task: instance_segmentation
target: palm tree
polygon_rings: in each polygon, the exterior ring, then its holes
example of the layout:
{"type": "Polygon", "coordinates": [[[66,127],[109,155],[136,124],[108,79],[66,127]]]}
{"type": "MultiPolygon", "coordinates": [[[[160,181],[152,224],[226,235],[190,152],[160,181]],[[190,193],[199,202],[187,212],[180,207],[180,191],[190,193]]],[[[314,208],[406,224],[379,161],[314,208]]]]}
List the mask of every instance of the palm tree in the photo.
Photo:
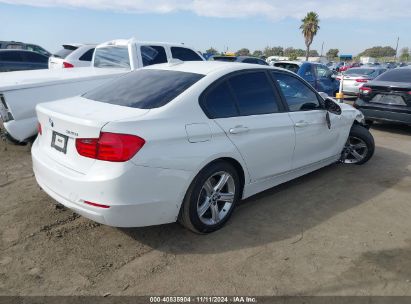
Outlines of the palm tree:
{"type": "Polygon", "coordinates": [[[312,12],[308,12],[306,16],[302,19],[302,23],[300,27],[301,30],[305,40],[306,50],[306,60],[308,61],[310,46],[312,44],[314,37],[317,33],[318,30],[320,29],[319,24],[320,21],[317,13],[310,11],[312,12]]]}

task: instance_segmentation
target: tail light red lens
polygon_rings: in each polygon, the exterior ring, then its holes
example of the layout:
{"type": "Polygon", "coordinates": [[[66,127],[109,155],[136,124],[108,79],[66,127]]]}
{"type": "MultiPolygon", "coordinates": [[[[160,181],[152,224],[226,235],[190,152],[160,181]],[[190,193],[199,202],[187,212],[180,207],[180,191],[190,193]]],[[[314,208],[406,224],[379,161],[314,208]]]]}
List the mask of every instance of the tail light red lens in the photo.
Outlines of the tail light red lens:
{"type": "Polygon", "coordinates": [[[72,68],[75,66],[72,64],[67,62],[63,62],[63,67],[66,68],[72,68]]]}
{"type": "Polygon", "coordinates": [[[363,83],[365,83],[369,81],[368,79],[356,79],[356,82],[363,83]]]}
{"type": "Polygon", "coordinates": [[[365,86],[359,88],[360,94],[362,94],[366,95],[370,93],[371,93],[372,89],[368,87],[363,87],[365,86]]]}
{"type": "Polygon", "coordinates": [[[39,121],[37,125],[37,130],[39,135],[42,135],[42,127],[39,121]]]}
{"type": "Polygon", "coordinates": [[[79,154],[85,157],[112,162],[122,162],[130,160],[145,144],[145,140],[137,136],[133,135],[102,132],[101,131],[99,139],[84,139],[80,138],[76,139],[76,148],[79,154]]]}
{"type": "Polygon", "coordinates": [[[83,139],[79,138],[77,139],[76,140],[76,146],[77,152],[81,155],[85,157],[92,158],[97,158],[97,153],[98,139],[83,139]]]}

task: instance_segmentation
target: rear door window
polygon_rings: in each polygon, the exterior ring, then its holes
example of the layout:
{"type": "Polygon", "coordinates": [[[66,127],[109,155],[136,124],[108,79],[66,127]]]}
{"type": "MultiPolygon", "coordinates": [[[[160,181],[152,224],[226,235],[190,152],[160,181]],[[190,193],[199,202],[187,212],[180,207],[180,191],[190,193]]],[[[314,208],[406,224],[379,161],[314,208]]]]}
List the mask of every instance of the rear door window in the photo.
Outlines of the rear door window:
{"type": "Polygon", "coordinates": [[[273,87],[264,70],[257,72],[249,72],[233,76],[228,80],[231,87],[237,103],[240,115],[255,115],[273,113],[279,112],[279,107],[278,105],[279,101],[274,94],[273,87]]]}
{"type": "Polygon", "coordinates": [[[94,67],[104,68],[108,67],[109,68],[130,68],[130,60],[129,55],[128,48],[124,46],[109,46],[105,47],[100,47],[95,49],[94,60],[94,67]]]}
{"type": "Polygon", "coordinates": [[[113,81],[108,84],[93,90],[83,95],[86,98],[102,102],[134,108],[147,109],[157,108],[165,105],[182,93],[204,76],[199,74],[175,71],[148,69],[142,69],[130,73],[113,81]]]}
{"type": "Polygon", "coordinates": [[[197,53],[192,50],[182,47],[171,47],[171,51],[172,55],[173,58],[178,59],[184,61],[201,61],[203,60],[197,53]]]}
{"type": "Polygon", "coordinates": [[[291,112],[298,111],[317,110],[322,108],[317,96],[315,92],[311,90],[309,86],[299,79],[291,75],[287,75],[286,73],[272,72],[273,75],[277,82],[279,87],[283,94],[291,112]]]}
{"type": "Polygon", "coordinates": [[[206,94],[203,100],[202,105],[203,109],[206,113],[209,118],[226,118],[231,117],[238,116],[238,112],[232,95],[228,83],[225,81],[211,88],[206,94]]]}
{"type": "Polygon", "coordinates": [[[89,50],[82,55],[79,59],[81,61],[91,61],[92,59],[93,54],[95,49],[93,48],[89,50]]]}
{"type": "Polygon", "coordinates": [[[166,53],[164,47],[160,46],[152,46],[154,45],[148,46],[149,45],[145,46],[141,46],[141,52],[143,64],[143,66],[147,66],[157,64],[164,63],[168,62],[166,53]]]}

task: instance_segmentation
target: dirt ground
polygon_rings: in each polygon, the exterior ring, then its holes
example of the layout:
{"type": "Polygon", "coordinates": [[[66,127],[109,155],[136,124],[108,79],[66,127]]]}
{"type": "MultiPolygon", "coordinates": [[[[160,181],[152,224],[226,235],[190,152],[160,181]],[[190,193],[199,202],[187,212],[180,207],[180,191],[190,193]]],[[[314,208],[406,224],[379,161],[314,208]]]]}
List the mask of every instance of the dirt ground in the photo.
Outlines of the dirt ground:
{"type": "Polygon", "coordinates": [[[241,204],[226,227],[215,233],[204,236],[196,235],[175,224],[134,229],[119,229],[100,225],[62,209],[56,208],[54,202],[36,184],[32,171],[29,147],[0,144],[0,295],[7,295],[143,295],[363,295],[411,295],[411,127],[377,125],[372,130],[377,146],[373,159],[363,166],[333,165],[255,196],[241,204]]]}

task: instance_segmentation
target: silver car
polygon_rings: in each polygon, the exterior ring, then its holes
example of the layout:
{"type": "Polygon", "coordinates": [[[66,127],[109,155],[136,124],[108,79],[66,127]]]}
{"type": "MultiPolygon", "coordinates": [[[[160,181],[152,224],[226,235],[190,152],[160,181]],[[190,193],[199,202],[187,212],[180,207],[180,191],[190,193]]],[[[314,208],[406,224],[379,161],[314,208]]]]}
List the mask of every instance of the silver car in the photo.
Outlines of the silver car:
{"type": "Polygon", "coordinates": [[[338,80],[343,81],[343,93],[347,95],[357,95],[359,92],[359,88],[369,81],[372,80],[386,71],[386,69],[377,67],[362,67],[358,68],[352,68],[346,71],[343,75],[337,78],[344,78],[338,80]]]}

